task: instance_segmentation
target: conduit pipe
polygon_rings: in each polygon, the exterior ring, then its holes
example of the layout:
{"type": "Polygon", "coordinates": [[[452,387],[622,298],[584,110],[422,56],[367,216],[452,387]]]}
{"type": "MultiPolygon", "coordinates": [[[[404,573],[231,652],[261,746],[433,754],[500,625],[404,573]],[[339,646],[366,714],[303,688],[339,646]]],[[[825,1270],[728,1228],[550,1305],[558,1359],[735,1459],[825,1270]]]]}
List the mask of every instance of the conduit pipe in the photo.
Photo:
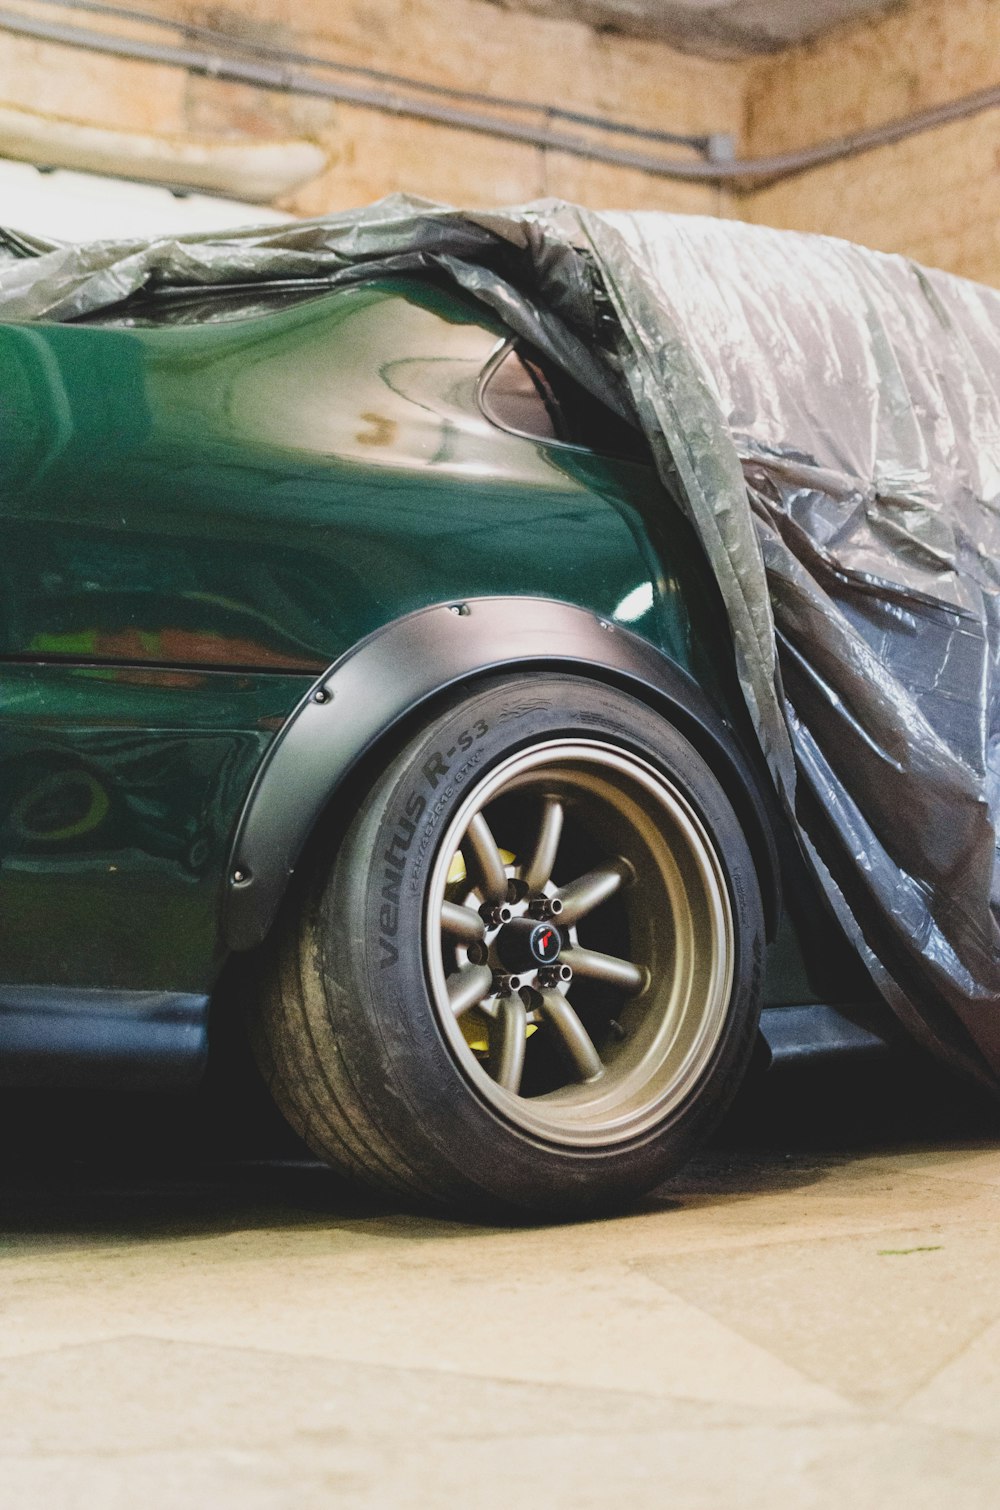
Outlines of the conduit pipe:
{"type": "Polygon", "coordinates": [[[358,78],[366,78],[380,84],[422,94],[500,109],[541,114],[549,120],[560,120],[591,127],[612,134],[623,134],[639,139],[686,147],[711,155],[712,144],[720,138],[709,134],[687,134],[633,125],[610,118],[524,98],[499,96],[435,83],[301,51],[279,49],[209,26],[169,19],[148,12],[95,0],[33,0],[33,5],[47,5],[63,10],[112,17],[143,26],[183,34],[186,39],[199,41],[227,53],[239,52],[289,65],[296,64],[358,78]]]}
{"type": "MultiPolygon", "coordinates": [[[[1000,106],[1000,86],[994,86],[891,122],[801,150],[764,157],[724,160],[673,160],[654,154],[606,145],[577,134],[417,98],[386,88],[371,88],[319,77],[275,50],[266,62],[188,46],[160,44],[0,10],[0,28],[18,35],[130,59],[183,68],[194,73],[279,91],[317,97],[514,141],[675,180],[708,184],[744,193],[823,165],[842,160],[1000,106]]],[[[530,106],[551,118],[556,114],[542,103],[530,106]]],[[[415,81],[407,81],[407,88],[419,88],[415,81]]]]}
{"type": "Polygon", "coordinates": [[[327,156],[317,144],[304,140],[266,141],[162,135],[108,129],[0,104],[0,155],[32,163],[55,164],[62,168],[177,185],[265,205],[315,178],[326,166],[327,156]]]}

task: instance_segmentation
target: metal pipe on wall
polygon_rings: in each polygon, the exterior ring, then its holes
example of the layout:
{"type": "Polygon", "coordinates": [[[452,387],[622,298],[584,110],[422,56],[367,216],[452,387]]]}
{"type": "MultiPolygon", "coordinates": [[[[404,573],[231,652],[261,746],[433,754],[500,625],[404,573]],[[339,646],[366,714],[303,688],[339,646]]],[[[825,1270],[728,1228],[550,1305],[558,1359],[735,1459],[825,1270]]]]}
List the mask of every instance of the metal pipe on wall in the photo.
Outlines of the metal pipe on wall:
{"type": "MultiPolygon", "coordinates": [[[[0,28],[18,35],[120,57],[179,67],[194,73],[288,93],[316,97],[501,138],[666,178],[747,192],[832,162],[840,161],[1000,106],[1000,86],[994,86],[891,122],[796,151],[758,158],[734,158],[726,155],[727,136],[686,138],[648,131],[532,101],[512,101],[443,88],[369,70],[349,70],[391,80],[402,88],[491,103],[497,109],[538,111],[546,120],[564,119],[644,140],[652,137],[690,146],[710,159],[677,160],[594,141],[582,135],[424,99],[414,98],[386,87],[373,88],[318,77],[296,59],[310,56],[271,50],[266,57],[246,57],[184,45],[161,44],[0,10],[0,28]]],[[[121,18],[183,30],[181,25],[109,5],[77,4],[77,8],[114,14],[121,18]]],[[[309,57],[309,68],[339,66],[309,57]]],[[[200,27],[201,34],[223,35],[200,27]]]]}
{"type": "Polygon", "coordinates": [[[432,96],[482,105],[489,108],[530,112],[543,115],[549,120],[561,120],[639,139],[686,147],[707,153],[714,139],[713,135],[682,133],[633,125],[604,116],[523,98],[494,95],[431,82],[298,50],[281,49],[205,25],[171,20],[142,10],[105,3],[101,0],[33,0],[33,5],[49,5],[60,9],[113,17],[156,29],[183,34],[185,38],[204,42],[213,48],[240,52],[268,60],[280,59],[282,63],[326,70],[432,96]]]}

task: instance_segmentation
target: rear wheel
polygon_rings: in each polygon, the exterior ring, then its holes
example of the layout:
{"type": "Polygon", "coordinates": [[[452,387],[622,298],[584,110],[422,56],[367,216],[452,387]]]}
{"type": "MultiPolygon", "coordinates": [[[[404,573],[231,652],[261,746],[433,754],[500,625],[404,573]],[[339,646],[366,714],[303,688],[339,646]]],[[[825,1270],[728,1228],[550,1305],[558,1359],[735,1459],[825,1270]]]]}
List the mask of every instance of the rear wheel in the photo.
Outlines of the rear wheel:
{"type": "Polygon", "coordinates": [[[488,683],[459,697],[416,735],[377,778],[332,861],[279,934],[256,1025],[257,1051],[281,1108],[315,1150],[348,1174],[428,1202],[568,1213],[624,1200],[655,1186],[677,1167],[723,1111],[745,1070],[756,1030],[762,937],[761,900],[745,838],[719,782],[685,738],[632,697],[580,677],[542,675],[488,683]]]}

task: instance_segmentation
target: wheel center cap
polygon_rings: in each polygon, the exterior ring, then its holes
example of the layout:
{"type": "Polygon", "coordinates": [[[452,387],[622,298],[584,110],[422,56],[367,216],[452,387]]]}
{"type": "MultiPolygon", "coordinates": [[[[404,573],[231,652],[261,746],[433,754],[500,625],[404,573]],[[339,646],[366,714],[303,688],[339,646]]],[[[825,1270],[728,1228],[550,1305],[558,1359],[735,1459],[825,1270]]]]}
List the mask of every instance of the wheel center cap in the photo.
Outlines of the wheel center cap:
{"type": "Polygon", "coordinates": [[[494,947],[497,957],[505,969],[518,973],[553,964],[558,960],[562,945],[562,938],[558,929],[550,922],[523,917],[514,919],[502,927],[496,937],[494,947]]]}
{"type": "Polygon", "coordinates": [[[549,923],[538,923],[529,936],[529,949],[535,961],[540,964],[547,965],[554,963],[558,958],[561,947],[561,938],[558,930],[549,923]]]}

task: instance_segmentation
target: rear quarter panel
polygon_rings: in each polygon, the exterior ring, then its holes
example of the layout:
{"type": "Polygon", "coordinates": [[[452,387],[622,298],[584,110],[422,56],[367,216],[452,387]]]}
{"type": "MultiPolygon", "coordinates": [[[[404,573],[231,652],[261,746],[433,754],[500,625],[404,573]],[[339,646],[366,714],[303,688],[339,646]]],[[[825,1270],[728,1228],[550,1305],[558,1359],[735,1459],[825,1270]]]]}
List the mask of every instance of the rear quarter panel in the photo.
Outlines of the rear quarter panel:
{"type": "Polygon", "coordinates": [[[729,649],[712,584],[683,522],[651,468],[507,435],[485,420],[474,398],[479,375],[505,330],[462,298],[424,285],[372,284],[265,316],[206,326],[163,328],[45,325],[0,328],[0,398],[6,439],[0,457],[0,668],[4,737],[0,794],[0,907],[18,926],[0,933],[0,978],[32,981],[77,971],[76,983],[206,989],[219,969],[218,908],[229,841],[256,763],[313,676],[373,630],[420,606],[464,596],[524,594],[563,599],[630,626],[717,692],[729,649]],[[87,831],[86,791],[100,792],[101,822],[87,831]]]}

